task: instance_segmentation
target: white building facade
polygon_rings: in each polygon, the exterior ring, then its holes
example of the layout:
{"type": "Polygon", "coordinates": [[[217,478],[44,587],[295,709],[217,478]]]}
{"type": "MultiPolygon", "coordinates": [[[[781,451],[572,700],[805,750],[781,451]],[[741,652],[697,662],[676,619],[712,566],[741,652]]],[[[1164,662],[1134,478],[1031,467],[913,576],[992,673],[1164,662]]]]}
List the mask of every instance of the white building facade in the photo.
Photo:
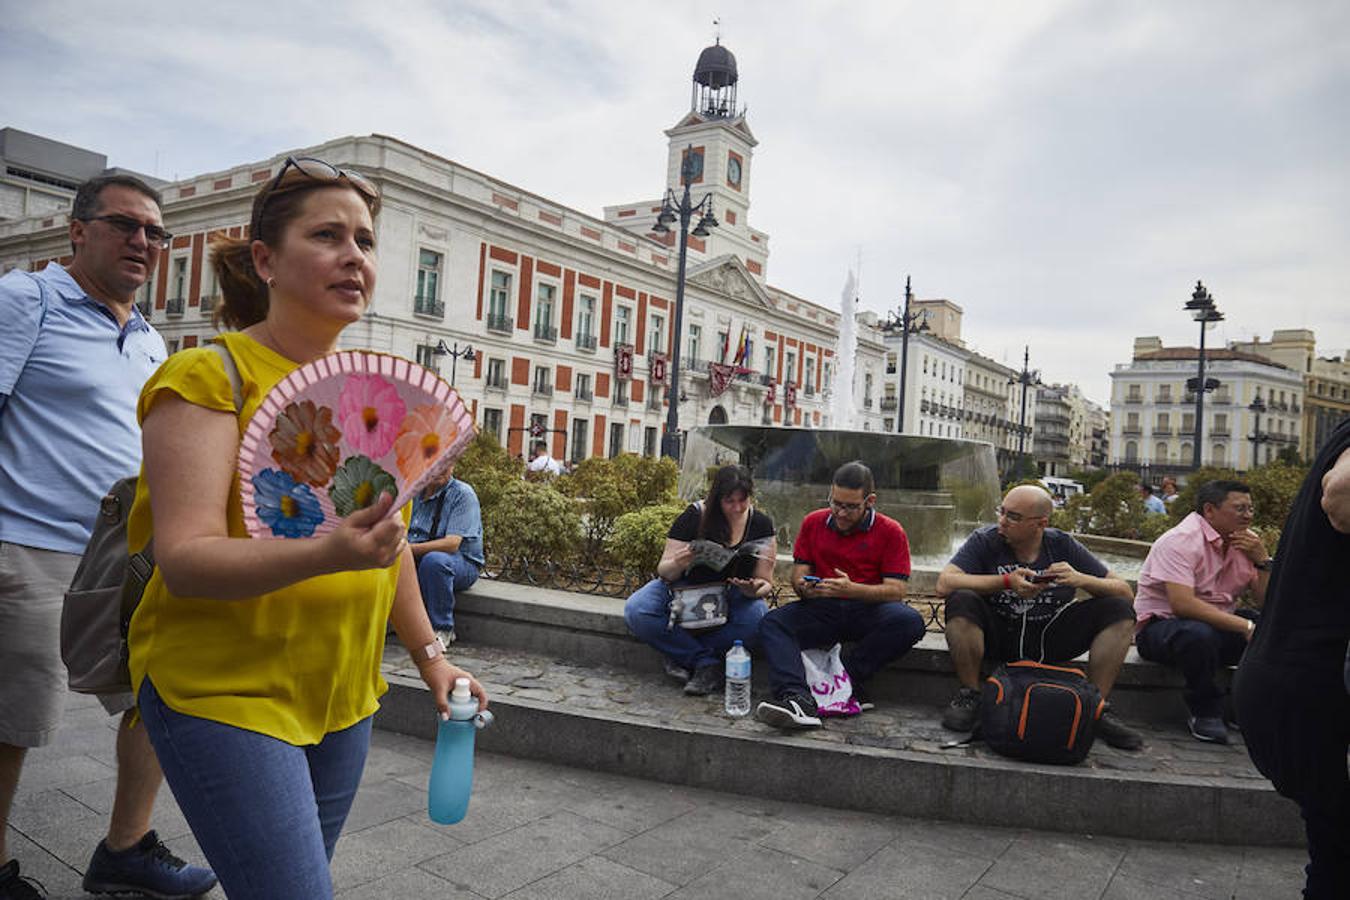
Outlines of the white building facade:
{"type": "MultiPolygon", "coordinates": [[[[1201,442],[1201,464],[1246,470],[1272,460],[1284,446],[1300,448],[1303,378],[1299,373],[1263,357],[1236,350],[1206,350],[1206,379],[1217,379],[1219,387],[1205,395],[1201,442]],[[1259,396],[1267,411],[1249,409],[1259,396]],[[1267,435],[1264,441],[1252,441],[1255,435],[1267,435]]],[[[1197,377],[1198,351],[1194,348],[1164,348],[1157,337],[1137,338],[1131,363],[1117,365],[1111,375],[1111,462],[1115,464],[1183,468],[1192,463],[1195,431],[1195,394],[1187,389],[1187,380],[1197,377]]]]}
{"type": "MultiPolygon", "coordinates": [[[[398,354],[443,371],[470,405],[481,428],[496,435],[513,454],[524,453],[533,435],[549,441],[554,457],[571,460],[629,452],[658,454],[671,394],[679,398],[680,428],[719,422],[827,427],[840,314],[766,283],[768,237],[748,227],[748,189],[754,142],[741,114],[706,118],[694,109],[668,134],[673,161],[696,136],[705,152],[702,187],[712,187],[720,225],[706,242],[690,237],[681,346],[673,346],[677,247],[648,231],[660,202],[648,203],[646,224],[612,206],[601,220],[388,136],[348,137],[165,185],[164,223],[175,235],[140,303],[173,350],[196,346],[217,333],[211,318],[220,293],[207,261],[212,236],[246,234],[253,195],[290,154],[315,156],[365,174],[382,190],[382,209],[377,225],[379,276],[371,308],[342,335],[342,345],[398,354]],[[681,354],[680,384],[669,385],[670,361],[681,354]]],[[[65,214],[0,223],[0,268],[39,269],[49,261],[69,261],[65,214]]],[[[855,364],[859,382],[880,381],[884,351],[878,334],[861,334],[855,364]]],[[[881,426],[881,412],[859,391],[855,421],[873,431],[881,426]]]]}

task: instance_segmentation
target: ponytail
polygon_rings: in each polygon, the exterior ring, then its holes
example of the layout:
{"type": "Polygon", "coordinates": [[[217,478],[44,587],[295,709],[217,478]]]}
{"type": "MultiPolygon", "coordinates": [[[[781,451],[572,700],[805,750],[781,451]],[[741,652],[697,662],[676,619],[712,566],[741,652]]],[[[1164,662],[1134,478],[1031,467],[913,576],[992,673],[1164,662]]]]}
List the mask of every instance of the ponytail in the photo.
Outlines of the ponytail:
{"type": "Polygon", "coordinates": [[[264,320],[269,308],[268,290],[252,264],[251,239],[220,236],[211,241],[211,264],[224,297],[213,315],[213,324],[219,328],[222,324],[237,331],[264,320]]]}

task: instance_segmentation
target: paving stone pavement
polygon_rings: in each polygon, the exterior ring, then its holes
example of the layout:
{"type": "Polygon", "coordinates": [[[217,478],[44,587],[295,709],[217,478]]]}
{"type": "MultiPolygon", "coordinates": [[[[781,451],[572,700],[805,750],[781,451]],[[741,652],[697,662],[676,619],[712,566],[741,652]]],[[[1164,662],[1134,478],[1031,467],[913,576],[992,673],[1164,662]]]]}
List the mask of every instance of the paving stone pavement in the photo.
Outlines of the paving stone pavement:
{"type": "MultiPolygon", "coordinates": [[[[721,695],[697,699],[685,696],[667,676],[628,669],[578,665],[517,649],[458,643],[452,653],[456,663],[472,671],[493,697],[520,698],[691,726],[709,726],[747,733],[772,733],[776,730],[748,718],[734,721],[723,714],[721,695]]],[[[1082,767],[1087,768],[1214,779],[1265,780],[1250,761],[1236,729],[1228,746],[1196,742],[1180,721],[1169,725],[1131,723],[1145,735],[1146,745],[1140,753],[1117,750],[1098,739],[1082,767]]],[[[997,766],[1023,766],[998,755],[981,743],[953,747],[955,735],[940,726],[938,708],[917,703],[899,703],[882,700],[875,709],[857,717],[828,719],[822,729],[796,733],[804,739],[932,754],[936,756],[977,758],[997,766]]],[[[401,648],[386,650],[385,671],[416,677],[416,671],[401,648]]]]}
{"type": "MultiPolygon", "coordinates": [[[[418,897],[454,900],[637,900],[667,898],[878,900],[885,898],[1004,900],[1099,898],[1103,900],[1275,899],[1299,896],[1305,854],[1300,850],[1149,842],[955,824],[844,811],[674,786],[491,754],[479,754],[470,813],[460,825],[441,827],[426,818],[425,791],[432,753],[431,742],[376,730],[359,793],[333,863],[335,889],[346,900],[418,897]]],[[[10,849],[55,898],[84,898],[78,884],[90,854],[105,830],[114,784],[114,723],[91,698],[73,696],[56,743],[30,753],[7,835],[10,849]]],[[[523,690],[625,702],[631,710],[661,703],[668,686],[640,684],[623,701],[610,697],[611,684],[591,670],[566,671],[512,654],[514,664],[488,650],[461,648],[455,654],[504,692],[514,680],[538,682],[523,690]]],[[[167,789],[157,804],[154,825],[174,851],[196,863],[205,862],[167,789]]]]}

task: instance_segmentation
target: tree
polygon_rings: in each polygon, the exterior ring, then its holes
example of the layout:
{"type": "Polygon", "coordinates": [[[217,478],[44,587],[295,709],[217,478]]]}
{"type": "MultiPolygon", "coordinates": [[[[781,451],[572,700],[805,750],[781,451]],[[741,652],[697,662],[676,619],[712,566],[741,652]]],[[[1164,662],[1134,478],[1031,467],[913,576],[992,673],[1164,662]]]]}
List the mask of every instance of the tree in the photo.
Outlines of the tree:
{"type": "Polygon", "coordinates": [[[618,517],[649,506],[669,504],[675,500],[675,486],[678,473],[674,462],[668,458],[655,459],[626,454],[611,459],[593,457],[580,462],[573,472],[558,479],[557,486],[561,492],[578,500],[584,512],[584,525],[587,553],[601,555],[618,517]]]}

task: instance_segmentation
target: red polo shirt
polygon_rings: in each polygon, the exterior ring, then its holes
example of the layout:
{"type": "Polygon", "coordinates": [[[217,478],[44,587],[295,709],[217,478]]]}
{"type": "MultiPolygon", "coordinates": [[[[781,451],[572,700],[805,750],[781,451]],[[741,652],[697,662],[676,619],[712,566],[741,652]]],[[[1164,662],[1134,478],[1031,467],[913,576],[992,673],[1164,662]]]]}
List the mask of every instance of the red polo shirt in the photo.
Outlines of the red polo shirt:
{"type": "Polygon", "coordinates": [[[833,519],[828,509],[821,509],[810,513],[804,518],[793,548],[794,561],[798,564],[811,565],[813,574],[823,578],[836,577],[842,569],[853,582],[864,584],[880,584],[883,578],[908,579],[912,570],[907,535],[898,522],[872,509],[850,533],[839,533],[833,526],[833,519]]]}

